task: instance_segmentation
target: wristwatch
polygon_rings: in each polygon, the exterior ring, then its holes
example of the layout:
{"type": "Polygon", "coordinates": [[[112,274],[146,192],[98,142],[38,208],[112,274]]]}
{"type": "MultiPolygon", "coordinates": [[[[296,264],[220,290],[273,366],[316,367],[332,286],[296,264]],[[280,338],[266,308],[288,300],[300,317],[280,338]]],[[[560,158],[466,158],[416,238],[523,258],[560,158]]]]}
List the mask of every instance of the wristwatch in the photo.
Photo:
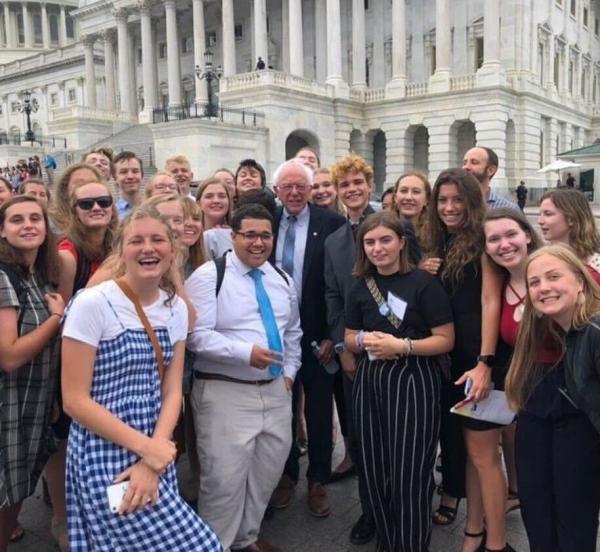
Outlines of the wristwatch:
{"type": "Polygon", "coordinates": [[[477,358],[477,362],[480,362],[490,366],[492,365],[495,359],[495,355],[491,354],[479,354],[477,358]]]}
{"type": "Polygon", "coordinates": [[[335,353],[339,355],[345,351],[345,346],[343,342],[339,342],[334,345],[334,349],[335,353]]]}

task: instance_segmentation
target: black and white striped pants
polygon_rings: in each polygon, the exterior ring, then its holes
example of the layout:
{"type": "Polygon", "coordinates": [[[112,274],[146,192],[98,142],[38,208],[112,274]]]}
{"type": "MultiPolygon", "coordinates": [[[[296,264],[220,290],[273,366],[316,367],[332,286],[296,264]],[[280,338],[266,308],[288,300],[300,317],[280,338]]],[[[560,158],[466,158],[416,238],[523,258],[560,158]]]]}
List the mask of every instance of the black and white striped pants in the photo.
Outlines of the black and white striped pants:
{"type": "Polygon", "coordinates": [[[410,357],[392,361],[368,361],[365,355],[359,363],[353,390],[353,414],[362,457],[362,465],[378,533],[378,550],[382,552],[427,552],[431,534],[432,501],[434,486],[433,476],[440,422],[440,398],[441,376],[434,360],[426,357],[410,357]]]}

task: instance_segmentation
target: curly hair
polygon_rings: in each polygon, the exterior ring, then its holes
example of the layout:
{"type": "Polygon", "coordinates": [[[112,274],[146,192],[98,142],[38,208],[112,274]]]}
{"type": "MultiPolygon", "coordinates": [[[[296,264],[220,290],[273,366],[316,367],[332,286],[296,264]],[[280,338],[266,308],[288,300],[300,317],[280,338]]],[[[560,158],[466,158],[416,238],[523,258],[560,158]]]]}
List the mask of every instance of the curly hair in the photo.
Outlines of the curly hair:
{"type": "Polygon", "coordinates": [[[579,257],[584,262],[592,255],[600,252],[600,239],[594,216],[588,201],[585,196],[581,191],[573,189],[557,189],[545,193],[542,197],[540,203],[546,199],[550,199],[557,209],[562,212],[565,218],[570,225],[569,238],[569,244],[579,257]]]}
{"type": "Polygon", "coordinates": [[[351,153],[333,164],[330,168],[330,172],[333,183],[337,190],[340,179],[349,172],[362,173],[367,181],[372,184],[374,173],[372,166],[367,163],[365,159],[354,153],[351,153]]]}
{"type": "Polygon", "coordinates": [[[428,211],[427,226],[427,236],[425,236],[424,248],[428,255],[440,257],[444,259],[443,267],[441,275],[443,281],[456,285],[462,281],[463,269],[468,263],[480,258],[484,250],[483,220],[486,212],[486,208],[480,186],[476,178],[462,169],[456,168],[443,171],[436,180],[432,193],[431,207],[428,211]],[[456,186],[462,198],[465,211],[463,221],[459,229],[451,234],[440,218],[437,208],[441,186],[451,184],[456,186]]]}

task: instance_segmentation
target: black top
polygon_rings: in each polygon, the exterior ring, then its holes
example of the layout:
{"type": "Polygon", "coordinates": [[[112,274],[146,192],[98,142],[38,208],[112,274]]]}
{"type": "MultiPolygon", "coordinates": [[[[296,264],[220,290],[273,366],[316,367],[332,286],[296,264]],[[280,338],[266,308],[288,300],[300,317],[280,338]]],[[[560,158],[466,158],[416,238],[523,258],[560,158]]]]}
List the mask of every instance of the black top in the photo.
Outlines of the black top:
{"type": "Polygon", "coordinates": [[[346,301],[346,308],[345,315],[347,328],[355,330],[376,331],[388,333],[398,337],[409,337],[415,339],[425,338],[431,335],[430,329],[452,322],[453,318],[450,303],[447,295],[437,278],[426,272],[417,269],[405,274],[395,274],[387,276],[376,274],[375,280],[381,293],[386,300],[389,291],[407,303],[406,311],[400,328],[396,329],[379,311],[379,307],[368,288],[365,279],[358,279],[350,289],[346,301]]]}

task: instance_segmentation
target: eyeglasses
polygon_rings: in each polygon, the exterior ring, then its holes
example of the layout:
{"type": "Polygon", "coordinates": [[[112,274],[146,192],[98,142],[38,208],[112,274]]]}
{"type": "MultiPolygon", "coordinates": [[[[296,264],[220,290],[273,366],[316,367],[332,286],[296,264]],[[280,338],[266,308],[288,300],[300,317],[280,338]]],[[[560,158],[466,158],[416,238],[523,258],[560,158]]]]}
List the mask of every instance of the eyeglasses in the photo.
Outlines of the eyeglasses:
{"type": "Polygon", "coordinates": [[[174,184],[156,184],[154,187],[155,190],[175,190],[177,189],[177,185],[173,183],[174,184]]]}
{"type": "Polygon", "coordinates": [[[253,231],[247,232],[238,232],[240,231],[234,233],[241,235],[243,239],[250,242],[254,242],[260,238],[264,242],[269,242],[273,240],[273,234],[268,232],[258,233],[253,231]]]}
{"type": "Polygon", "coordinates": [[[305,184],[286,184],[284,185],[280,185],[279,184],[278,189],[283,192],[291,192],[294,188],[297,192],[302,193],[308,190],[309,186],[305,184]]]}
{"type": "Polygon", "coordinates": [[[84,198],[78,199],[75,203],[76,206],[85,211],[90,210],[97,204],[101,208],[105,209],[111,207],[113,204],[113,198],[110,196],[98,196],[100,197],[88,198],[84,198]]]}

